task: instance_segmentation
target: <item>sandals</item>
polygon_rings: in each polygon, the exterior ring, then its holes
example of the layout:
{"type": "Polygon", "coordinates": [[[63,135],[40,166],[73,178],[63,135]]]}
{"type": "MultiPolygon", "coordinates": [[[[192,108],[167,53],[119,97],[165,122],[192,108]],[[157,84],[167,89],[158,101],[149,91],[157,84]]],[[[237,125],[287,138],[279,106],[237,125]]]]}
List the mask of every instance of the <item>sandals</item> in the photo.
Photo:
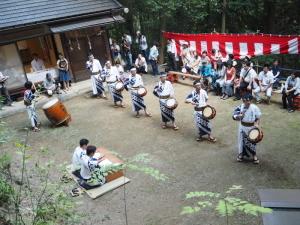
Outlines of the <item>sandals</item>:
{"type": "Polygon", "coordinates": [[[39,132],[41,130],[37,127],[33,127],[32,130],[34,132],[39,132]]]}
{"type": "Polygon", "coordinates": [[[209,137],[207,140],[210,142],[214,143],[218,140],[214,137],[209,137]]]}
{"type": "Polygon", "coordinates": [[[126,106],[122,104],[119,106],[122,108],[126,108],[126,106]]]}
{"type": "Polygon", "coordinates": [[[238,155],[237,160],[239,162],[243,162],[243,158],[242,155],[238,155]]]}
{"type": "Polygon", "coordinates": [[[179,130],[179,127],[178,126],[174,126],[173,129],[174,130],[179,130]]]}
{"type": "Polygon", "coordinates": [[[259,164],[259,159],[255,156],[253,159],[253,163],[255,164],[259,164]]]}
{"type": "Polygon", "coordinates": [[[77,197],[81,195],[82,194],[82,190],[79,188],[75,188],[73,189],[72,189],[70,193],[72,197],[77,197]]]}
{"type": "Polygon", "coordinates": [[[65,174],[66,175],[64,175],[59,179],[64,183],[69,183],[72,179],[72,178],[65,174]]]}
{"type": "Polygon", "coordinates": [[[204,139],[201,137],[199,137],[195,140],[198,142],[202,142],[204,139]]]}
{"type": "Polygon", "coordinates": [[[151,117],[153,116],[149,113],[146,113],[145,116],[147,117],[151,117]]]}
{"type": "Polygon", "coordinates": [[[140,115],[138,114],[134,116],[137,118],[140,118],[140,115]]]}
{"type": "Polygon", "coordinates": [[[162,129],[166,129],[168,127],[166,125],[162,125],[162,129]]]}

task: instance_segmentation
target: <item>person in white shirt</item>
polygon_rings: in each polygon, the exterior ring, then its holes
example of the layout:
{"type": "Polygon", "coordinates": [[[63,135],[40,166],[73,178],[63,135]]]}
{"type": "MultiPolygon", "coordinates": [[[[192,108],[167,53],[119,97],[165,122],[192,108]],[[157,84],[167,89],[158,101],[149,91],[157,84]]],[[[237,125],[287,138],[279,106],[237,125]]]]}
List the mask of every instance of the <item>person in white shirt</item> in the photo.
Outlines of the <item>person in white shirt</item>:
{"type": "Polygon", "coordinates": [[[203,107],[205,107],[207,104],[208,97],[207,93],[202,87],[203,84],[199,80],[195,80],[193,84],[195,89],[187,96],[185,102],[191,104],[196,107],[195,108],[194,114],[195,124],[197,128],[198,134],[199,135],[196,141],[203,141],[203,136],[208,135],[208,139],[207,140],[211,142],[216,142],[216,138],[211,135],[212,130],[211,129],[212,127],[210,121],[204,117],[202,113],[203,107]]]}
{"type": "Polygon", "coordinates": [[[94,96],[98,96],[96,97],[101,98],[107,99],[106,95],[105,94],[104,83],[105,81],[102,74],[102,67],[99,61],[99,60],[94,58],[93,54],[91,54],[89,55],[89,59],[86,63],[86,68],[90,71],[91,75],[92,91],[94,96]]]}
{"type": "Polygon", "coordinates": [[[151,48],[150,51],[149,56],[149,60],[152,68],[152,72],[153,76],[155,76],[159,74],[158,67],[158,59],[159,53],[157,48],[158,44],[158,43],[155,42],[151,48]]]}
{"type": "Polygon", "coordinates": [[[116,90],[116,85],[117,81],[120,81],[120,77],[119,72],[116,66],[112,66],[110,61],[107,61],[104,67],[104,71],[109,91],[113,99],[114,105],[116,107],[120,107],[124,108],[123,99],[122,93],[116,90]]]}
{"type": "Polygon", "coordinates": [[[258,165],[259,161],[256,154],[256,143],[252,143],[248,138],[248,132],[253,128],[259,126],[261,116],[261,112],[259,108],[255,105],[251,103],[252,97],[251,93],[246,93],[242,98],[244,103],[237,107],[236,107],[233,113],[233,119],[237,121],[241,121],[238,129],[238,154],[237,161],[242,162],[245,156],[249,157],[251,154],[253,157],[253,162],[258,165]]]}
{"type": "Polygon", "coordinates": [[[48,96],[52,96],[55,93],[59,93],[59,84],[58,86],[50,73],[48,73],[47,72],[46,77],[43,83],[43,87],[44,87],[48,96]]]}
{"type": "Polygon", "coordinates": [[[3,96],[3,102],[0,102],[0,106],[1,104],[1,103],[8,106],[12,106],[12,102],[13,102],[11,98],[7,88],[6,86],[6,82],[9,77],[2,74],[2,72],[0,72],[0,96],[3,96]]]}
{"type": "Polygon", "coordinates": [[[267,98],[267,104],[270,104],[270,101],[272,93],[272,89],[274,81],[274,77],[272,72],[269,69],[269,65],[267,64],[265,64],[262,71],[259,73],[258,78],[259,85],[254,89],[253,90],[254,95],[256,99],[256,102],[259,103],[261,102],[260,92],[264,92],[266,94],[267,98]]]}
{"type": "Polygon", "coordinates": [[[33,61],[32,59],[31,64],[33,72],[35,72],[40,71],[45,69],[44,63],[42,59],[41,60],[35,52],[32,56],[33,56],[33,61]]]}
{"type": "Polygon", "coordinates": [[[122,61],[121,60],[121,56],[120,51],[121,51],[120,47],[116,42],[114,39],[112,42],[111,49],[114,61],[115,62],[118,60],[122,61]]]}
{"type": "Polygon", "coordinates": [[[127,78],[124,85],[126,90],[130,91],[131,94],[132,106],[133,111],[136,112],[136,118],[139,118],[140,116],[139,112],[140,110],[144,110],[145,114],[147,117],[151,117],[151,114],[147,112],[147,108],[144,102],[144,100],[142,96],[138,93],[139,88],[144,88],[144,86],[142,78],[137,72],[136,68],[132,68],[130,71],[130,74],[128,80],[127,78]]]}
{"type": "Polygon", "coordinates": [[[96,147],[91,145],[88,145],[86,149],[86,154],[84,154],[81,158],[81,164],[80,175],[81,179],[79,183],[79,185],[88,190],[91,189],[98,187],[104,184],[105,182],[105,178],[103,174],[95,174],[95,169],[100,167],[99,164],[103,159],[103,156],[98,159],[93,158],[93,155],[94,157],[96,151],[96,147]],[[94,174],[96,178],[97,176],[97,179],[93,178],[94,174]]]}
{"type": "Polygon", "coordinates": [[[240,83],[239,87],[241,95],[243,95],[246,93],[251,93],[252,95],[252,90],[258,87],[258,78],[257,74],[253,68],[251,66],[251,61],[246,61],[243,68],[240,73],[240,83]]]}
{"type": "Polygon", "coordinates": [[[294,103],[294,97],[300,95],[300,79],[298,73],[296,77],[296,72],[292,72],[290,76],[287,79],[284,86],[282,93],[282,100],[283,108],[288,110],[289,114],[290,113],[294,112],[295,108],[294,103]]]}
{"type": "Polygon", "coordinates": [[[140,53],[146,58],[147,58],[147,52],[148,46],[146,36],[139,31],[137,31],[136,35],[137,33],[136,43],[138,44],[140,53]]]}
{"type": "Polygon", "coordinates": [[[137,73],[141,73],[146,74],[148,70],[147,65],[147,63],[145,57],[144,58],[142,54],[138,54],[138,56],[135,62],[135,66],[137,69],[137,73]]]}
{"type": "Polygon", "coordinates": [[[175,123],[174,110],[167,107],[167,102],[170,98],[174,99],[174,89],[171,82],[166,80],[167,74],[165,73],[161,73],[160,77],[160,81],[158,83],[154,88],[153,94],[157,97],[159,98],[160,107],[163,125],[162,126],[163,130],[167,128],[167,123],[170,122],[172,123],[172,127],[175,131],[176,130],[180,129],[176,125],[175,123]]]}
{"type": "Polygon", "coordinates": [[[167,42],[167,47],[168,61],[168,65],[169,69],[173,71],[177,71],[176,53],[176,45],[174,40],[170,39],[168,39],[167,42]]]}
{"type": "Polygon", "coordinates": [[[86,154],[86,149],[89,142],[88,140],[83,138],[79,141],[79,145],[75,150],[72,157],[72,173],[76,176],[80,178],[80,172],[82,161],[82,156],[86,154]]]}

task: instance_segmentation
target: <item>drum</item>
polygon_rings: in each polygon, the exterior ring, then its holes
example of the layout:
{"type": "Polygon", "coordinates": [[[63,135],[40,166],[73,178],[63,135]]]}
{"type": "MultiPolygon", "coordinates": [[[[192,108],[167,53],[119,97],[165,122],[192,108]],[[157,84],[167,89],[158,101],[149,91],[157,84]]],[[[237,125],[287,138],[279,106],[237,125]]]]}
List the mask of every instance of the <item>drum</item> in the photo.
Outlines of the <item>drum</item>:
{"type": "Polygon", "coordinates": [[[166,107],[172,110],[176,109],[178,105],[178,103],[176,99],[175,98],[171,98],[167,100],[166,103],[166,107]]]}
{"type": "Polygon", "coordinates": [[[147,91],[145,87],[141,87],[137,89],[137,94],[142,97],[146,95],[147,93],[147,91]]]}
{"type": "Polygon", "coordinates": [[[59,125],[65,123],[67,126],[71,119],[71,118],[70,114],[67,111],[65,107],[61,101],[58,100],[60,99],[54,98],[46,103],[42,108],[43,109],[46,116],[49,120],[49,121],[55,125],[59,125]]]}
{"type": "Polygon", "coordinates": [[[118,81],[118,83],[117,81],[115,87],[116,91],[121,92],[124,90],[124,84],[122,82],[118,81]]]}
{"type": "Polygon", "coordinates": [[[202,113],[203,117],[204,117],[209,120],[214,118],[216,116],[216,112],[215,108],[214,108],[211,106],[208,105],[204,107],[202,111],[202,113]]]}
{"type": "Polygon", "coordinates": [[[262,130],[257,127],[255,127],[251,129],[248,133],[248,139],[251,141],[249,142],[256,143],[260,142],[263,138],[264,135],[263,134],[262,130]]]}

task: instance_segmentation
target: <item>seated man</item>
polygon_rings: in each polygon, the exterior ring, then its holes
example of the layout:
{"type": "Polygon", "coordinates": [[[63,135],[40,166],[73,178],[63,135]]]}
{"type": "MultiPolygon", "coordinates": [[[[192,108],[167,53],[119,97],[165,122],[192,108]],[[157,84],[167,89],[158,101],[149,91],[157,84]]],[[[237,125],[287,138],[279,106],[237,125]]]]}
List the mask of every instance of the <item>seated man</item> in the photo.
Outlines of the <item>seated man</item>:
{"type": "Polygon", "coordinates": [[[86,154],[86,149],[89,142],[87,139],[81,139],[79,143],[79,144],[78,148],[77,146],[73,154],[72,161],[72,173],[79,178],[80,178],[80,172],[82,161],[82,156],[86,154]]]}
{"type": "Polygon", "coordinates": [[[209,65],[207,61],[203,61],[202,64],[201,70],[201,74],[204,80],[204,82],[203,82],[206,87],[206,91],[209,91],[211,87],[212,81],[212,68],[210,63],[209,65]]]}
{"type": "Polygon", "coordinates": [[[294,97],[299,95],[300,93],[300,78],[297,76],[296,78],[296,74],[294,71],[287,79],[285,86],[282,92],[282,98],[283,108],[288,110],[289,113],[294,112],[294,97]]]}
{"type": "Polygon", "coordinates": [[[258,76],[258,83],[259,85],[254,89],[253,90],[257,103],[260,103],[261,99],[260,96],[260,92],[264,92],[267,97],[267,104],[271,103],[270,102],[271,97],[272,93],[272,87],[274,82],[274,78],[272,73],[273,72],[269,71],[269,65],[267,64],[265,64],[263,68],[263,71],[260,72],[258,76]]]}
{"type": "Polygon", "coordinates": [[[137,73],[141,74],[140,73],[146,74],[148,70],[147,69],[147,63],[145,57],[144,58],[142,54],[139,54],[135,62],[135,66],[137,70],[137,73]]]}
{"type": "Polygon", "coordinates": [[[10,77],[6,76],[4,76],[0,71],[0,96],[3,97],[3,101],[2,103],[0,98],[0,105],[3,104],[8,106],[12,106],[12,101],[10,97],[9,93],[6,87],[6,80],[10,77]]]}
{"type": "Polygon", "coordinates": [[[96,168],[100,168],[99,163],[103,160],[103,156],[98,159],[93,158],[93,155],[94,157],[96,151],[96,147],[89,145],[91,146],[87,146],[86,153],[87,154],[82,156],[82,160],[80,174],[81,180],[79,181],[79,185],[88,190],[91,189],[98,187],[104,184],[105,183],[105,179],[104,175],[96,168]]]}
{"type": "Polygon", "coordinates": [[[59,85],[58,86],[50,73],[47,73],[46,76],[45,81],[44,79],[43,85],[45,89],[47,94],[50,96],[51,96],[55,93],[59,93],[59,89],[58,91],[59,85]]]}

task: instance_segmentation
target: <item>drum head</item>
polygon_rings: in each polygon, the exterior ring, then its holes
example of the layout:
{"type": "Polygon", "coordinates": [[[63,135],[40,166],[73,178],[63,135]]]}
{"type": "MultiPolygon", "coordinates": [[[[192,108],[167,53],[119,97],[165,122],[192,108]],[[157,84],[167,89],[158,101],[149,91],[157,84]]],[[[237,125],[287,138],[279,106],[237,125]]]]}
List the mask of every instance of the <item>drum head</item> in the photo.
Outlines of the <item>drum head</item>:
{"type": "Polygon", "coordinates": [[[54,105],[58,102],[59,102],[59,99],[55,98],[49,101],[44,105],[43,105],[42,109],[47,109],[54,105]]]}
{"type": "Polygon", "coordinates": [[[208,106],[204,108],[203,111],[203,116],[208,118],[208,117],[212,116],[213,112],[213,109],[210,107],[208,106]]]}
{"type": "Polygon", "coordinates": [[[139,88],[137,91],[137,92],[139,95],[143,95],[146,91],[145,88],[141,87],[143,88],[139,88]]]}
{"type": "Polygon", "coordinates": [[[116,89],[119,90],[123,88],[124,86],[122,82],[117,82],[116,85],[116,89]]]}
{"type": "Polygon", "coordinates": [[[253,129],[249,131],[249,135],[248,135],[250,140],[255,140],[259,137],[260,133],[260,131],[256,128],[253,129]]]}
{"type": "Polygon", "coordinates": [[[168,99],[166,103],[167,107],[172,107],[176,104],[176,100],[174,99],[168,99]]]}

